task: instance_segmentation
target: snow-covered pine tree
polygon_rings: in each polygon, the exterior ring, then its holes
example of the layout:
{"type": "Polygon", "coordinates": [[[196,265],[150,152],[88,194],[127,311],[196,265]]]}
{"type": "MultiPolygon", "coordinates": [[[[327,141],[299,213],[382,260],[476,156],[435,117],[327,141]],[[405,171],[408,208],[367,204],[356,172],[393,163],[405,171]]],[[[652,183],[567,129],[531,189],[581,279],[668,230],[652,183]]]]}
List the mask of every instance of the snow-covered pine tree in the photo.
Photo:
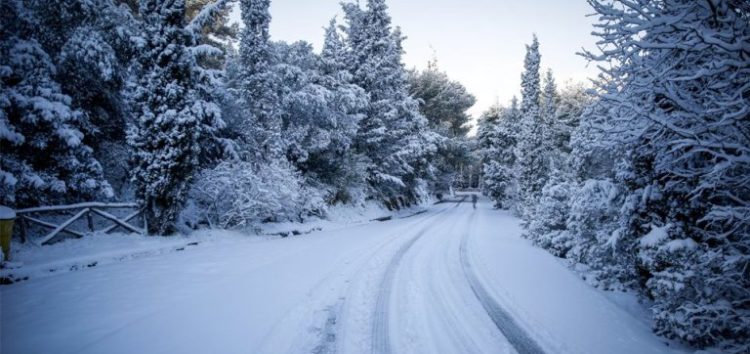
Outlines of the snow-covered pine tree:
{"type": "Polygon", "coordinates": [[[496,207],[504,209],[513,209],[516,205],[517,177],[514,168],[517,160],[516,155],[519,127],[521,117],[516,98],[514,96],[510,107],[493,107],[482,115],[478,135],[483,162],[484,191],[494,202],[496,207]]]}
{"type": "MultiPolygon", "coordinates": [[[[566,257],[574,262],[587,265],[591,274],[587,278],[590,282],[607,289],[620,288],[633,279],[634,269],[623,264],[632,264],[630,245],[623,242],[612,242],[618,228],[620,211],[624,197],[621,185],[615,182],[614,167],[618,158],[625,155],[624,145],[618,140],[622,137],[611,133],[617,129],[612,124],[612,107],[601,100],[596,100],[585,106],[580,116],[580,123],[571,136],[569,145],[571,150],[565,166],[569,169],[565,178],[570,181],[571,189],[566,228],[572,240],[562,239],[563,243],[553,246],[559,249],[567,250],[566,257]]],[[[565,118],[567,95],[562,95],[560,121],[576,120],[576,118],[565,118]]],[[[573,108],[568,112],[577,112],[578,108],[573,108]]],[[[577,102],[569,107],[578,107],[577,102]]]]}
{"type": "Polygon", "coordinates": [[[503,107],[498,104],[492,106],[479,117],[477,127],[477,133],[476,137],[477,141],[477,146],[483,160],[487,158],[486,152],[492,147],[492,141],[491,139],[498,124],[503,107]]]}
{"type": "Polygon", "coordinates": [[[612,242],[625,246],[619,256],[621,265],[636,269],[645,294],[654,299],[655,331],[666,336],[680,339],[698,347],[717,346],[728,352],[745,353],[750,349],[750,279],[748,275],[750,260],[750,224],[748,214],[750,203],[750,142],[748,138],[750,102],[750,58],[747,47],[750,42],[750,9],[738,2],[727,0],[698,1],[672,0],[660,3],[645,0],[623,1],[589,0],[599,17],[598,32],[603,50],[587,54],[590,59],[613,65],[606,73],[601,99],[610,106],[610,122],[620,128],[617,133],[628,153],[616,169],[618,181],[624,186],[627,198],[622,209],[621,228],[612,242]]]}
{"type": "Polygon", "coordinates": [[[105,175],[119,194],[129,182],[127,161],[116,154],[125,152],[125,128],[129,123],[130,117],[127,113],[127,104],[123,92],[127,62],[119,59],[116,52],[97,28],[81,25],[61,48],[58,57],[59,77],[65,91],[70,94],[74,105],[82,111],[86,127],[86,137],[84,141],[93,146],[95,156],[103,163],[105,175]]]}
{"type": "Polygon", "coordinates": [[[281,80],[281,113],[286,157],[302,174],[310,187],[323,193],[329,203],[354,201],[361,192],[355,191],[361,189],[364,176],[357,157],[353,151],[353,143],[362,114],[368,102],[364,89],[350,83],[351,75],[340,67],[341,63],[334,56],[341,56],[345,48],[333,24],[327,31],[327,38],[324,44],[324,57],[317,56],[309,43],[274,43],[275,59],[274,71],[281,80]]]}
{"type": "Polygon", "coordinates": [[[577,130],[584,112],[592,103],[592,95],[588,93],[585,87],[581,84],[571,84],[564,87],[559,93],[554,122],[550,127],[552,132],[551,137],[551,144],[557,153],[559,162],[557,166],[565,168],[566,171],[571,172],[569,160],[572,149],[571,142],[573,133],[577,130]]]}
{"type": "MultiPolygon", "coordinates": [[[[577,127],[572,132],[569,143],[570,149],[568,164],[571,170],[571,179],[579,184],[589,179],[615,179],[614,170],[617,159],[625,155],[625,146],[622,142],[622,137],[617,134],[609,134],[617,128],[611,124],[615,123],[613,107],[603,100],[595,97],[589,97],[590,102],[582,109],[577,127]]],[[[616,92],[614,86],[607,89],[601,89],[600,94],[612,94],[616,92]]]]}
{"type": "MultiPolygon", "coordinates": [[[[610,179],[591,179],[586,180],[575,186],[571,186],[569,204],[566,210],[568,214],[566,223],[567,237],[556,239],[554,244],[550,244],[551,248],[564,253],[566,257],[576,263],[584,264],[589,267],[591,275],[587,280],[605,289],[616,289],[622,287],[631,269],[623,270],[623,256],[627,255],[629,245],[613,242],[618,227],[619,213],[623,197],[621,187],[610,179]]],[[[548,238],[542,235],[542,239],[548,238]]]]}
{"type": "Polygon", "coordinates": [[[529,223],[527,235],[537,245],[548,250],[557,257],[565,257],[567,253],[573,246],[572,236],[567,229],[567,220],[569,216],[569,211],[572,186],[565,178],[561,169],[552,169],[551,175],[547,183],[543,188],[539,201],[535,207],[534,214],[529,223]]]}
{"type": "Polygon", "coordinates": [[[241,18],[244,26],[240,34],[239,51],[240,71],[237,86],[246,111],[245,115],[243,132],[246,142],[243,150],[257,160],[267,160],[283,158],[285,149],[281,135],[282,125],[280,114],[279,80],[272,68],[272,50],[269,41],[269,29],[271,18],[269,11],[270,0],[240,0],[241,18]]]}
{"type": "MultiPolygon", "coordinates": [[[[540,103],[541,121],[544,126],[543,135],[544,150],[546,153],[547,164],[560,163],[558,147],[554,146],[556,132],[558,108],[560,99],[552,69],[548,69],[544,75],[542,93],[540,99],[540,103]]],[[[552,173],[552,170],[547,173],[552,173]]]]}
{"type": "Polygon", "coordinates": [[[192,190],[197,205],[208,219],[230,227],[251,227],[262,221],[302,220],[309,215],[321,215],[325,210],[325,204],[359,202],[364,199],[365,173],[362,161],[352,148],[358,125],[368,101],[363,89],[351,83],[352,77],[345,60],[349,58],[348,49],[333,23],[327,31],[322,56],[315,55],[309,42],[273,43],[268,41],[268,1],[243,1],[242,7],[245,24],[238,58],[229,61],[226,86],[231,98],[225,102],[224,108],[230,118],[229,135],[241,140],[239,154],[201,173],[192,190]],[[233,173],[243,186],[234,185],[233,173]],[[269,179],[275,179],[275,184],[269,185],[269,179]],[[294,191],[295,196],[290,198],[289,191],[294,191]]]}
{"type": "Polygon", "coordinates": [[[545,74],[543,82],[543,91],[540,99],[541,113],[544,120],[546,120],[548,127],[553,125],[560,99],[552,69],[548,69],[545,74]]]}
{"type": "Polygon", "coordinates": [[[44,204],[96,199],[113,195],[109,184],[103,179],[101,166],[93,156],[92,149],[83,142],[84,118],[83,113],[73,107],[71,98],[63,93],[60,85],[55,79],[57,69],[52,59],[35,37],[38,26],[33,12],[20,0],[10,0],[0,3],[0,55],[3,59],[0,65],[0,164],[0,204],[22,207],[44,204]]]}
{"type": "Polygon", "coordinates": [[[126,71],[136,45],[132,40],[139,30],[129,8],[119,6],[119,2],[112,0],[25,0],[26,4],[35,21],[35,27],[30,30],[44,50],[48,53],[57,69],[53,78],[60,83],[62,92],[71,98],[71,106],[81,112],[81,130],[84,135],[83,142],[92,148],[94,157],[102,163],[105,177],[114,188],[117,197],[121,197],[121,191],[128,182],[128,168],[126,159],[117,158],[127,151],[123,126],[129,124],[130,116],[127,111],[127,103],[123,91],[126,71]]]}
{"type": "Polygon", "coordinates": [[[320,71],[325,75],[332,76],[342,83],[351,83],[353,76],[348,70],[347,60],[349,57],[347,43],[340,30],[340,26],[336,18],[332,18],[325,30],[323,48],[322,47],[320,58],[320,71]]]}
{"type": "Polygon", "coordinates": [[[175,231],[175,222],[184,204],[190,183],[199,166],[202,152],[215,136],[216,131],[223,126],[218,106],[214,103],[211,94],[217,82],[216,72],[202,68],[198,63],[198,56],[221,52],[207,45],[197,46],[198,31],[192,30],[184,21],[184,0],[141,0],[139,10],[143,20],[143,45],[137,57],[137,81],[133,83],[132,98],[137,116],[135,123],[128,132],[128,141],[133,151],[133,179],[136,185],[136,194],[143,204],[149,232],[153,234],[168,234],[175,231]]]}
{"type": "Polygon", "coordinates": [[[494,200],[492,196],[493,190],[489,187],[492,183],[486,170],[488,164],[491,162],[494,155],[494,137],[503,107],[498,104],[492,106],[479,117],[477,125],[476,146],[482,168],[482,192],[494,200]]]}
{"type": "Polygon", "coordinates": [[[470,129],[468,125],[470,117],[466,111],[476,103],[476,98],[467,91],[466,87],[459,82],[451,79],[446,73],[440,70],[437,59],[433,58],[428,64],[426,69],[422,71],[409,71],[409,90],[411,95],[420,100],[420,109],[429,123],[430,128],[440,134],[447,137],[464,137],[468,134],[470,129]]]}
{"type": "Polygon", "coordinates": [[[547,125],[545,141],[549,164],[550,177],[542,190],[541,199],[534,207],[534,213],[530,218],[528,235],[534,242],[558,256],[566,256],[567,252],[574,246],[577,239],[568,230],[567,222],[573,194],[578,194],[576,174],[570,167],[570,145],[571,133],[578,125],[583,109],[588,103],[588,96],[584,94],[580,86],[566,88],[562,93],[558,94],[554,88],[553,79],[548,71],[543,98],[543,103],[547,125]],[[556,101],[553,108],[548,107],[552,100],[556,101]]]}
{"type": "Polygon", "coordinates": [[[517,154],[518,158],[517,163],[519,192],[520,214],[528,223],[528,216],[533,213],[533,209],[539,198],[543,187],[547,180],[549,168],[545,148],[545,124],[540,105],[541,92],[540,83],[540,62],[539,43],[535,34],[532,43],[526,47],[526,55],[524,61],[524,70],[521,81],[522,93],[521,107],[522,121],[522,131],[519,137],[517,154]]]}
{"type": "Polygon", "coordinates": [[[347,38],[350,49],[349,67],[354,77],[354,83],[363,88],[370,96],[370,103],[365,116],[360,125],[355,148],[369,159],[368,176],[371,197],[384,203],[393,208],[412,203],[422,198],[426,193],[425,177],[429,177],[432,169],[429,158],[436,150],[435,143],[438,137],[427,130],[427,121],[419,111],[418,102],[409,96],[406,71],[401,60],[403,50],[401,44],[403,38],[399,29],[391,30],[391,20],[384,0],[368,0],[366,9],[347,3],[344,7],[347,21],[347,38]]]}
{"type": "Polygon", "coordinates": [[[448,191],[451,187],[461,166],[467,166],[472,164],[472,157],[466,137],[470,128],[468,124],[470,117],[466,111],[474,105],[476,100],[461,83],[450,79],[446,73],[440,70],[437,64],[437,59],[432,59],[424,71],[413,70],[409,72],[409,86],[410,94],[420,101],[420,110],[429,122],[429,128],[443,137],[438,144],[438,151],[433,161],[436,171],[436,175],[433,190],[443,192],[448,191]]]}
{"type": "MultiPolygon", "coordinates": [[[[565,216],[559,212],[565,209],[561,207],[567,200],[568,187],[567,182],[558,187],[553,184],[563,182],[563,175],[555,170],[562,167],[562,157],[554,144],[555,138],[555,127],[557,120],[558,93],[552,70],[548,69],[544,75],[543,86],[539,101],[539,131],[528,130],[528,125],[524,125],[526,134],[538,134],[542,136],[531,136],[529,141],[536,141],[541,145],[525,145],[525,149],[529,147],[533,149],[526,158],[537,159],[534,164],[526,165],[527,170],[520,175],[529,178],[528,172],[536,173],[531,177],[533,183],[542,181],[542,189],[538,191],[537,196],[531,195],[532,200],[525,200],[524,207],[524,217],[529,226],[527,236],[543,247],[550,249],[555,255],[561,255],[560,250],[551,249],[551,241],[560,237],[553,235],[545,235],[545,233],[558,233],[563,232],[565,216]],[[557,178],[553,181],[545,178],[554,174],[557,178]],[[540,171],[538,168],[543,166],[547,168],[540,171]],[[541,236],[547,238],[540,241],[541,236]],[[548,176],[540,174],[545,172],[548,176]]],[[[533,186],[532,191],[537,187],[533,186]]]]}
{"type": "Polygon", "coordinates": [[[321,119],[328,124],[328,146],[309,160],[306,164],[306,169],[315,169],[319,180],[331,189],[327,197],[328,204],[355,202],[362,202],[365,196],[364,189],[366,174],[362,156],[355,151],[354,144],[360,122],[369,103],[369,99],[364,89],[352,83],[353,77],[347,68],[346,62],[348,55],[347,43],[339,31],[339,26],[333,18],[325,32],[325,37],[316,75],[313,80],[315,84],[327,90],[326,102],[328,108],[321,119]]]}

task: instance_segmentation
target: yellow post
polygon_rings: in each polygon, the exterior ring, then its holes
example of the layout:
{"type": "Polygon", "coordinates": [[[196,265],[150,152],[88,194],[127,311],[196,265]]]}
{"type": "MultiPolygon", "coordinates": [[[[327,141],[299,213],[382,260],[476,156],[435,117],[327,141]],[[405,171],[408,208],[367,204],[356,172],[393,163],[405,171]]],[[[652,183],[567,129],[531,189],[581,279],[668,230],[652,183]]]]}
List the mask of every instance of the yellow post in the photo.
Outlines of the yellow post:
{"type": "Polygon", "coordinates": [[[14,222],[16,215],[14,210],[4,206],[0,206],[0,247],[2,248],[3,256],[3,260],[8,261],[10,260],[10,248],[14,222]]]}

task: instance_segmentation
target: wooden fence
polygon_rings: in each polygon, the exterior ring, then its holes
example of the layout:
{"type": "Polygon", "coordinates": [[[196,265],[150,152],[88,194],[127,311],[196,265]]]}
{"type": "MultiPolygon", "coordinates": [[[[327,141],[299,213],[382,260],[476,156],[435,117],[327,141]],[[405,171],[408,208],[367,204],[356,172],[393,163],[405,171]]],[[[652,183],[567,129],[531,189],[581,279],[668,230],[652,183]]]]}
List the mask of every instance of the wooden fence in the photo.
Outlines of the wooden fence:
{"type": "Polygon", "coordinates": [[[87,231],[91,233],[98,232],[109,233],[119,228],[134,233],[145,234],[147,228],[145,218],[141,218],[143,222],[141,228],[129,223],[142,214],[140,207],[137,203],[106,203],[92,202],[68,205],[39,207],[16,210],[18,225],[21,237],[24,242],[29,239],[28,231],[32,225],[51,231],[40,238],[31,241],[41,245],[51,243],[63,234],[79,237],[83,237],[87,231]],[[61,214],[73,215],[58,224],[45,220],[51,215],[59,216],[61,214]],[[86,217],[86,231],[77,230],[72,227],[74,222],[86,217]],[[118,217],[107,211],[115,209],[124,210],[133,210],[124,217],[118,217]],[[95,224],[94,215],[107,222],[95,224]]]}

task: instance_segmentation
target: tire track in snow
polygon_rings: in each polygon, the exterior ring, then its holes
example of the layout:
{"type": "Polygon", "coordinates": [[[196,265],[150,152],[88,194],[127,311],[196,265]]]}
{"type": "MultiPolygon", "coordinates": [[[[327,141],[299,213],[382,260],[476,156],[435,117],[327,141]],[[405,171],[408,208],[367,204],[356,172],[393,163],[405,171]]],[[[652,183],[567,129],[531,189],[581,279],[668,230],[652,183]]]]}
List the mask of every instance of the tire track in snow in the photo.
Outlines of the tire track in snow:
{"type": "MultiPolygon", "coordinates": [[[[399,248],[407,236],[412,235],[433,219],[450,210],[450,205],[425,211],[418,217],[397,218],[396,229],[391,228],[380,237],[381,241],[362,248],[352,249],[343,257],[339,266],[326,273],[307,293],[308,297],[302,302],[291,308],[285,316],[274,324],[268,335],[262,340],[259,352],[270,352],[334,354],[341,351],[342,344],[345,340],[348,307],[351,301],[354,279],[368,273],[368,269],[374,269],[372,264],[375,259],[381,259],[379,269],[385,268],[390,260],[393,252],[399,248]],[[288,348],[282,351],[281,347],[288,348]]],[[[380,277],[373,277],[373,283],[379,283],[380,277]]],[[[377,294],[377,291],[371,291],[367,294],[377,294]]],[[[371,324],[371,318],[366,322],[371,324]]],[[[368,327],[366,334],[372,328],[368,327]]]]}
{"type": "MultiPolygon", "coordinates": [[[[451,348],[454,352],[467,353],[479,353],[486,352],[486,348],[494,348],[494,346],[477,344],[475,335],[478,331],[474,327],[476,322],[470,320],[477,314],[481,316],[483,309],[476,312],[472,315],[465,306],[470,302],[474,304],[470,296],[467,301],[465,293],[460,292],[459,288],[464,291],[469,290],[464,287],[457,287],[463,280],[463,273],[456,247],[460,245],[460,238],[456,244],[455,236],[468,225],[461,222],[453,222],[451,228],[443,235],[448,238],[441,243],[442,247],[440,251],[441,256],[435,258],[445,260],[429,266],[433,271],[432,276],[438,273],[449,276],[450,280],[446,278],[431,281],[425,298],[433,307],[432,311],[440,315],[439,320],[445,328],[444,336],[451,338],[452,342],[459,346],[451,348]]],[[[456,218],[461,220],[473,210],[467,206],[456,218]]],[[[490,328],[489,332],[498,337],[503,337],[497,334],[490,328]]]]}
{"type": "MultiPolygon", "coordinates": [[[[386,268],[385,274],[381,283],[380,290],[377,297],[375,311],[373,319],[372,340],[372,353],[383,354],[391,353],[391,345],[389,335],[389,319],[388,314],[390,307],[390,299],[396,271],[400,262],[406,253],[418,239],[424,235],[431,225],[427,225],[398,250],[389,263],[386,268]]],[[[452,210],[458,207],[466,198],[465,195],[455,206],[446,210],[452,210]]],[[[439,213],[432,216],[436,216],[442,213],[439,213]]]]}
{"type": "Polygon", "coordinates": [[[497,327],[516,350],[520,354],[545,354],[539,344],[524,331],[507,311],[498,304],[484,287],[475,273],[468,258],[467,247],[469,232],[467,231],[462,238],[460,248],[460,257],[463,270],[467,280],[473,292],[497,327]]]}
{"type": "MultiPolygon", "coordinates": [[[[346,301],[349,296],[351,285],[350,283],[346,291],[339,296],[336,305],[331,305],[327,308],[329,312],[326,324],[326,332],[312,352],[314,354],[322,353],[327,354],[334,354],[338,352],[338,346],[337,342],[342,335],[338,327],[338,323],[342,321],[343,313],[346,306],[346,301]],[[335,307],[335,310],[330,310],[335,307]]],[[[383,249],[400,239],[399,235],[403,230],[397,231],[389,234],[388,238],[373,251],[367,253],[366,260],[351,274],[356,275],[361,273],[364,268],[368,266],[369,262],[379,254],[383,249]]],[[[420,220],[416,220],[411,223],[406,225],[407,233],[414,229],[418,229],[421,225],[447,211],[452,208],[445,208],[420,220]]],[[[423,214],[419,213],[405,218],[423,214]]],[[[349,279],[344,281],[349,284],[349,279]]]]}
{"type": "Polygon", "coordinates": [[[433,218],[448,211],[450,207],[437,209],[438,210],[421,218],[410,219],[398,229],[388,233],[382,240],[368,248],[357,249],[352,253],[353,257],[348,257],[343,260],[342,268],[335,268],[319,280],[307,293],[311,295],[302,303],[290,310],[284,319],[275,324],[271,334],[264,337],[260,352],[282,352],[279,347],[280,343],[292,343],[291,348],[283,352],[292,353],[309,352],[315,354],[336,354],[339,350],[339,342],[343,336],[342,328],[339,328],[345,317],[344,313],[347,306],[351,286],[350,280],[359,275],[369,266],[373,259],[377,257],[385,250],[402,238],[404,234],[410,234],[421,229],[423,225],[433,218]],[[309,323],[313,330],[300,328],[295,332],[285,331],[285,326],[293,326],[298,323],[309,323]],[[307,318],[310,309],[317,309],[316,313],[326,313],[323,318],[307,318]],[[308,332],[317,332],[316,340],[305,343],[308,339],[308,332]],[[341,292],[333,292],[333,289],[346,288],[341,292]]]}

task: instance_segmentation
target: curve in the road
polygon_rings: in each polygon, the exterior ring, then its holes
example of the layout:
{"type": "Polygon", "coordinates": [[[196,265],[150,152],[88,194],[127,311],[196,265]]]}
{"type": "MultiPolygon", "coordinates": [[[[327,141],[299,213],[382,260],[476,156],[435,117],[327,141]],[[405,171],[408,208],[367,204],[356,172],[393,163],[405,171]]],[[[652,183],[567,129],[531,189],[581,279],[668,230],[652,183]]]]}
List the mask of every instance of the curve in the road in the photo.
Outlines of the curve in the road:
{"type": "MultiPolygon", "coordinates": [[[[412,246],[416,241],[424,235],[429,227],[429,225],[421,230],[398,250],[391,260],[386,268],[385,274],[381,282],[380,290],[377,297],[375,311],[373,319],[372,340],[372,353],[377,354],[386,354],[391,353],[391,345],[389,337],[389,321],[388,314],[390,306],[390,300],[394,279],[398,266],[405,254],[412,246]]],[[[464,197],[457,202],[455,206],[448,209],[453,209],[457,207],[464,201],[466,197],[464,197]]]]}
{"type": "Polygon", "coordinates": [[[460,253],[461,263],[467,280],[473,292],[484,308],[496,326],[516,350],[520,354],[543,354],[545,353],[536,341],[527,334],[518,324],[508,312],[497,303],[481,283],[474,271],[469,260],[467,252],[467,245],[469,234],[467,231],[461,240],[460,253]]]}

